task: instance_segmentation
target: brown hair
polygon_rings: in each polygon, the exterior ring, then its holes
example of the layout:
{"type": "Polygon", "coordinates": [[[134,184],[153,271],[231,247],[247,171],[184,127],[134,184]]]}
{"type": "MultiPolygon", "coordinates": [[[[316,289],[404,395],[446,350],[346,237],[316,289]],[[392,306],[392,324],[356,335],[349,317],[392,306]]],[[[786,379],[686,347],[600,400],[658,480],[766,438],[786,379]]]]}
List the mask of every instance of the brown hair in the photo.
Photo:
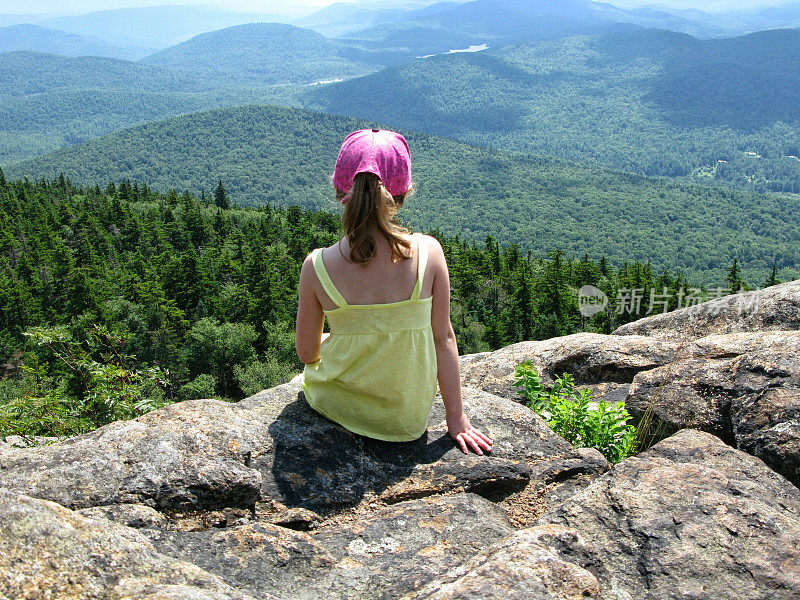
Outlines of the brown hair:
{"type": "Polygon", "coordinates": [[[376,248],[375,243],[370,234],[374,225],[379,233],[390,244],[393,259],[411,259],[411,242],[402,236],[411,232],[394,221],[394,217],[404,201],[407,194],[392,196],[385,188],[376,174],[364,172],[356,174],[351,190],[346,194],[337,189],[337,199],[345,199],[345,207],[342,219],[345,234],[350,246],[350,260],[365,267],[374,256],[376,248]]]}

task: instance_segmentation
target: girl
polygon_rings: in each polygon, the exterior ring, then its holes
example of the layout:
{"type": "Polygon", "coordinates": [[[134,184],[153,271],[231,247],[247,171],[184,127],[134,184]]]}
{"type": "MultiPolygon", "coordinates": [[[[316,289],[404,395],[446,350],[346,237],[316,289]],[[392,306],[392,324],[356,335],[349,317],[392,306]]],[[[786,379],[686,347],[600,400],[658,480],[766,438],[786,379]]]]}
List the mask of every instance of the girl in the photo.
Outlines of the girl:
{"type": "Polygon", "coordinates": [[[344,237],[334,246],[313,251],[303,262],[300,276],[296,336],[297,356],[305,363],[303,391],[311,408],[355,433],[386,441],[412,441],[424,434],[436,390],[437,379],[446,410],[448,432],[465,454],[470,449],[480,455],[492,448],[492,439],[473,427],[462,409],[458,351],[449,313],[450,291],[448,270],[441,246],[433,237],[410,233],[392,220],[412,186],[410,152],[404,137],[394,132],[376,129],[353,132],[343,142],[333,177],[338,199],[344,204],[344,237]],[[322,333],[325,316],[329,321],[330,335],[322,333]]]}

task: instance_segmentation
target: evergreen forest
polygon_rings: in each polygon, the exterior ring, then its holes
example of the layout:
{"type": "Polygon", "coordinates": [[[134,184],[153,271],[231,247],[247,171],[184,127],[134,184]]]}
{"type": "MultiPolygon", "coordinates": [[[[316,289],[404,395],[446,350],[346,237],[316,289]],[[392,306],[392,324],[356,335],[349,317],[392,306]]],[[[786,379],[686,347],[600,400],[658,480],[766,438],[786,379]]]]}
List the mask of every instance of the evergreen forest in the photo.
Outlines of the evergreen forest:
{"type": "MultiPolygon", "coordinates": [[[[147,183],[125,180],[102,187],[75,186],[63,175],[51,181],[8,180],[0,170],[0,348],[4,373],[0,383],[0,429],[3,435],[74,435],[119,418],[128,418],[174,401],[214,397],[233,401],[286,381],[302,369],[293,349],[296,290],[301,262],[311,249],[335,243],[341,233],[338,214],[292,206],[233,207],[221,180],[209,195],[155,191],[147,183]]],[[[462,354],[485,351],[523,340],[547,338],[583,330],[603,332],[646,314],[676,308],[677,290],[692,285],[681,274],[658,271],[648,263],[633,262],[614,267],[602,256],[598,261],[557,251],[540,260],[515,245],[502,245],[490,236],[478,244],[432,230],[444,247],[452,277],[452,318],[462,354]],[[576,299],[579,287],[594,284],[612,299],[608,310],[589,317],[581,316],[576,299]],[[636,288],[643,299],[638,312],[613,300],[636,288]],[[664,305],[647,303],[654,296],[671,299],[664,305]]],[[[747,285],[735,264],[728,276],[731,290],[747,285]]]]}

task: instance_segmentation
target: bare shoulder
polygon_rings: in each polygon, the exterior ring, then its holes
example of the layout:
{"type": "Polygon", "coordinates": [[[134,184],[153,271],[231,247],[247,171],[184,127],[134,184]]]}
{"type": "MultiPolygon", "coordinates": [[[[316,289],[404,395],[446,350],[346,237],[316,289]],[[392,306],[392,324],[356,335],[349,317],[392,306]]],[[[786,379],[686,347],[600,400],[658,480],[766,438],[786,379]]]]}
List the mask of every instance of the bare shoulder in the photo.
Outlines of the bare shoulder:
{"type": "Polygon", "coordinates": [[[443,251],[442,247],[440,243],[435,237],[428,235],[423,234],[419,234],[428,249],[429,255],[438,254],[443,256],[443,251]]]}
{"type": "Polygon", "coordinates": [[[428,252],[428,264],[430,268],[437,271],[443,269],[447,269],[444,253],[440,242],[434,237],[427,235],[422,235],[422,240],[426,245],[428,252]]]}
{"type": "Polygon", "coordinates": [[[312,285],[316,282],[317,278],[313,262],[315,253],[318,251],[316,250],[308,254],[303,261],[300,272],[300,285],[312,285]]]}
{"type": "Polygon", "coordinates": [[[313,268],[313,263],[314,251],[313,251],[307,255],[303,261],[301,268],[301,272],[306,271],[313,268]]]}

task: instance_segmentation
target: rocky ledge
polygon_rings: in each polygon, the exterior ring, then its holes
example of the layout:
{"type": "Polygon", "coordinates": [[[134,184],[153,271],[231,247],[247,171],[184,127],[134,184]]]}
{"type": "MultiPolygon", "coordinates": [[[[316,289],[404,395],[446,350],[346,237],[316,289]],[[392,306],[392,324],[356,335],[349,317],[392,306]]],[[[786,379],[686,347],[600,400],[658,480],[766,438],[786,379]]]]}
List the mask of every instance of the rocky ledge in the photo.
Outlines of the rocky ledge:
{"type": "Polygon", "coordinates": [[[285,384],[234,404],[205,400],[179,403],[126,422],[113,423],[88,434],[28,449],[15,442],[0,444],[0,599],[395,599],[523,599],[800,598],[800,464],[798,446],[800,423],[800,281],[765,290],[770,302],[748,303],[746,313],[725,312],[713,303],[698,306],[682,321],[675,314],[648,318],[608,335],[582,334],[514,345],[494,352],[462,358],[465,407],[475,423],[496,440],[492,454],[483,457],[461,454],[447,435],[442,404],[436,402],[426,435],[412,443],[382,443],[353,434],[310,411],[297,384],[285,384]],[[624,400],[633,415],[648,422],[655,446],[612,467],[597,451],[573,448],[517,401],[512,383],[514,366],[530,359],[548,381],[566,371],[603,398],[624,400]],[[666,334],[675,325],[681,335],[666,334]]]}

